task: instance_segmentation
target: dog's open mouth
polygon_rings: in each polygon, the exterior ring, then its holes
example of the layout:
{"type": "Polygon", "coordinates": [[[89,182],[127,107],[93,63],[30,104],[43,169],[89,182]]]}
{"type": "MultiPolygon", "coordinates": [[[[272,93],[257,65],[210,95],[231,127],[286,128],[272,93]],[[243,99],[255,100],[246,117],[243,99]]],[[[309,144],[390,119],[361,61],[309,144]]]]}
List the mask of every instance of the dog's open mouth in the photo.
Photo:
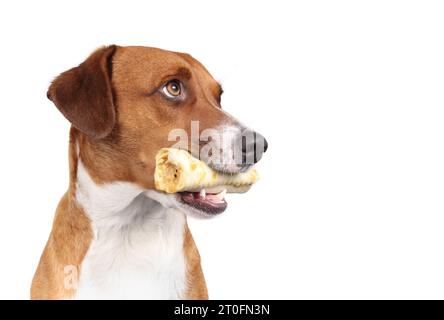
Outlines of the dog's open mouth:
{"type": "Polygon", "coordinates": [[[154,177],[156,190],[175,195],[177,201],[190,213],[196,213],[202,216],[212,216],[223,212],[227,207],[227,203],[225,200],[225,193],[242,193],[248,191],[253,184],[257,181],[258,175],[254,167],[246,172],[239,172],[235,174],[229,174],[214,169],[202,161],[192,156],[188,151],[171,148],[163,148],[156,154],[156,167],[154,177]]]}
{"type": "Polygon", "coordinates": [[[213,193],[207,192],[204,188],[199,192],[179,192],[178,195],[181,202],[195,209],[204,213],[213,215],[222,213],[227,207],[227,203],[225,200],[226,188],[217,193],[213,193]]]}

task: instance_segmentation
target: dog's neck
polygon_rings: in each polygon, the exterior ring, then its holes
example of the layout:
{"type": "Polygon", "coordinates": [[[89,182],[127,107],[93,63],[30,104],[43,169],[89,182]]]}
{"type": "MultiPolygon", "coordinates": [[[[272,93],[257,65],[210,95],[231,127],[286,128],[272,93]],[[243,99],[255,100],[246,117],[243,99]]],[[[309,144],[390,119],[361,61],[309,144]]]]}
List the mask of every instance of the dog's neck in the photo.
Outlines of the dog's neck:
{"type": "Polygon", "coordinates": [[[168,210],[159,203],[147,196],[144,190],[133,184],[126,182],[117,182],[102,184],[98,184],[94,182],[81,160],[79,160],[77,166],[77,179],[75,197],[77,201],[83,208],[95,227],[101,229],[112,229],[126,227],[130,226],[141,219],[159,219],[168,214],[168,210]]]}
{"type": "Polygon", "coordinates": [[[100,185],[94,182],[81,160],[77,159],[75,198],[90,219],[94,237],[82,265],[79,285],[77,293],[78,298],[100,297],[107,298],[120,298],[124,297],[141,298],[164,298],[169,299],[180,298],[186,290],[186,269],[183,248],[184,231],[186,224],[186,219],[184,214],[173,208],[168,207],[156,200],[156,192],[144,190],[133,184],[126,182],[114,182],[100,185]]]}

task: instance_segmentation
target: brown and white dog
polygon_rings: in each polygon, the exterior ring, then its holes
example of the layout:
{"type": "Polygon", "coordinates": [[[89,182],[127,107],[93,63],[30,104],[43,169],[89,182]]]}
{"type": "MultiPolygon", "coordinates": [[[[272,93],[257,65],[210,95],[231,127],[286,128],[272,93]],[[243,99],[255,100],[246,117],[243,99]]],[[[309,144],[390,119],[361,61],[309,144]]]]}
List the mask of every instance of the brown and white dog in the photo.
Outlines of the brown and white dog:
{"type": "Polygon", "coordinates": [[[220,101],[222,89],[203,66],[190,55],[146,47],[121,47],[112,45],[98,49],[80,65],[63,73],[54,80],[48,91],[48,97],[71,123],[69,143],[69,188],[58,205],[51,233],[32,282],[31,299],[112,299],[116,298],[155,299],[207,299],[208,295],[197,249],[187,225],[186,215],[210,216],[222,212],[227,205],[224,199],[197,193],[166,194],[154,190],[155,153],[160,149],[175,144],[167,138],[172,130],[181,128],[190,134],[192,121],[199,121],[199,131],[213,127],[225,138],[219,149],[225,161],[219,163],[209,163],[205,157],[199,156],[216,170],[233,174],[248,169],[252,164],[245,161],[247,153],[254,151],[253,162],[257,162],[267,147],[265,139],[255,132],[249,146],[238,132],[247,129],[231,116],[221,110],[220,101]],[[236,163],[228,151],[236,145],[241,147],[243,154],[241,163],[236,163]]]}

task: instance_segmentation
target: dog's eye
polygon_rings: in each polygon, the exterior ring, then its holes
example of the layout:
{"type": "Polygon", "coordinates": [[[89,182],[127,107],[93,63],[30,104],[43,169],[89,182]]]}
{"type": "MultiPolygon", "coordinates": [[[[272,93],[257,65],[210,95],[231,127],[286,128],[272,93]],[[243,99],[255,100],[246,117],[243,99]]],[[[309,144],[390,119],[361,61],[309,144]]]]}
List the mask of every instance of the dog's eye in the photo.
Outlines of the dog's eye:
{"type": "Polygon", "coordinates": [[[181,96],[182,90],[182,85],[180,81],[178,80],[173,80],[169,81],[162,87],[162,91],[165,96],[171,99],[175,99],[181,96]]]}

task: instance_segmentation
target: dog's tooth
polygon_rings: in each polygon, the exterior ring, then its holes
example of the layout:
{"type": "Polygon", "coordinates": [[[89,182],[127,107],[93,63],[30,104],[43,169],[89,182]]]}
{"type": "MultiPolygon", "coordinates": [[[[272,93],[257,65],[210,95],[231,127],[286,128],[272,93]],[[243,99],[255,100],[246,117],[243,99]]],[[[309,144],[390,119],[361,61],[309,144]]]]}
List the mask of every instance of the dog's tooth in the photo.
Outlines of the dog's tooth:
{"type": "Polygon", "coordinates": [[[204,199],[205,199],[206,195],[206,193],[205,189],[202,189],[200,192],[200,197],[204,199]]]}
{"type": "Polygon", "coordinates": [[[227,192],[226,188],[225,190],[224,188],[221,192],[216,195],[220,200],[223,200],[224,199],[227,192]]]}

